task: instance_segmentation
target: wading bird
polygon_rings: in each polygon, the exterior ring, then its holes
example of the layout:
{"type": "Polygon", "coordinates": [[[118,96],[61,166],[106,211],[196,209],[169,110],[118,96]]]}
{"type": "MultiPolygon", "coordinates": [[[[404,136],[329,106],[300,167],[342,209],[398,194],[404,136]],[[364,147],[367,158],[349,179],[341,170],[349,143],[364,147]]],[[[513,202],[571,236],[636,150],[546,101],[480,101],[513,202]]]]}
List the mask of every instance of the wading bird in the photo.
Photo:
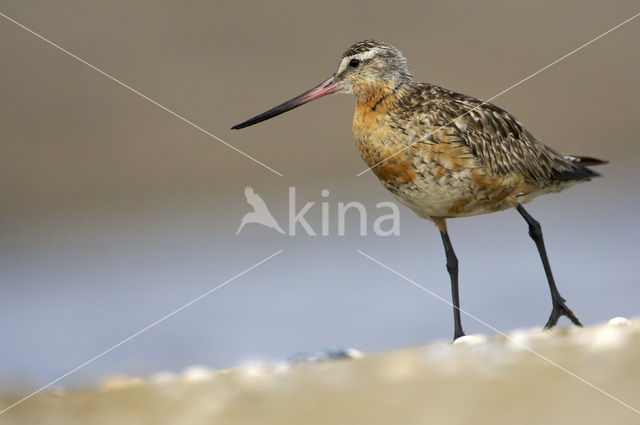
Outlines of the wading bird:
{"type": "Polygon", "coordinates": [[[329,78],[314,88],[232,128],[241,129],[276,116],[320,97],[337,92],[356,95],[356,108],[353,120],[353,137],[362,158],[383,184],[396,198],[422,218],[432,221],[440,231],[446,256],[446,265],[451,281],[454,321],[454,340],[464,335],[461,323],[458,287],[458,262],[447,231],[446,219],[482,214],[515,208],[528,224],[529,234],[535,243],[543,264],[552,298],[552,312],[544,328],[552,328],[563,314],[577,326],[582,326],[578,318],[566,305],[556,286],[546,253],[541,226],[521,205],[540,195],[555,192],[600,175],[586,167],[607,162],[593,158],[562,155],[540,142],[509,113],[492,104],[430,84],[415,82],[402,52],[387,43],[367,39],[355,44],[343,53],[337,71],[329,78]]]}

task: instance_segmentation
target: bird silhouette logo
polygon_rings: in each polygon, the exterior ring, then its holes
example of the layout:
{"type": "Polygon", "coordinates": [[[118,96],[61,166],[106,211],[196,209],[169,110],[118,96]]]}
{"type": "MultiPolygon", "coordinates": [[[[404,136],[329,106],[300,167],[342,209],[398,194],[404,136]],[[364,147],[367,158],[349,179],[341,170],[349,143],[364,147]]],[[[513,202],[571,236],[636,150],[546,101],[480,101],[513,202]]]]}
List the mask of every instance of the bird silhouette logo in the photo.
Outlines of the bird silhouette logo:
{"type": "Polygon", "coordinates": [[[243,217],[239,228],[236,233],[237,236],[247,223],[257,223],[275,230],[282,234],[286,233],[279,225],[269,210],[262,198],[254,191],[252,187],[247,186],[244,191],[246,198],[248,204],[253,207],[253,211],[246,214],[243,217]]]}

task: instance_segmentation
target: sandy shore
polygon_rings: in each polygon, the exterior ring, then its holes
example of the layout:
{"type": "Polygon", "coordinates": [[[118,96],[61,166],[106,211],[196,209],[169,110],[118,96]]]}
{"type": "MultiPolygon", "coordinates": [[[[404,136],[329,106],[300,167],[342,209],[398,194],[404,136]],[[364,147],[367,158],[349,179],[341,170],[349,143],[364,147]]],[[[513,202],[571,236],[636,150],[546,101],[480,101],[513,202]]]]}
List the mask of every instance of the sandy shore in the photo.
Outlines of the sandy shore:
{"type": "MultiPolygon", "coordinates": [[[[582,329],[564,328],[549,332],[534,330],[514,330],[506,336],[470,336],[455,344],[435,344],[370,355],[353,354],[352,359],[274,364],[257,364],[220,371],[194,367],[181,374],[159,373],[146,379],[119,377],[107,379],[101,387],[91,391],[65,393],[60,391],[39,394],[0,415],[0,424],[60,425],[87,424],[208,424],[497,424],[640,424],[640,327],[640,320],[629,321],[618,317],[607,324],[582,329]]],[[[1,411],[22,397],[17,396],[0,402],[1,411]]]]}

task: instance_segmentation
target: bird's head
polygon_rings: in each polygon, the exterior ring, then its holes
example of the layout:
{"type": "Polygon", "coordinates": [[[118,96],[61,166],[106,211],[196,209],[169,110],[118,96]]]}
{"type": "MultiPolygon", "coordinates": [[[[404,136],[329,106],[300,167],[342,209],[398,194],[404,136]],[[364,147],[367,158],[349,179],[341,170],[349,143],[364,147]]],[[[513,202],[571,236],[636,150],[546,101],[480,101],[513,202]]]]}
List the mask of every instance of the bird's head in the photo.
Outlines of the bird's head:
{"type": "Polygon", "coordinates": [[[333,77],[341,93],[352,93],[358,95],[381,88],[392,90],[413,78],[408,69],[406,59],[402,52],[390,44],[373,40],[364,40],[353,45],[343,53],[337,70],[333,77]]]}
{"type": "Polygon", "coordinates": [[[361,96],[373,91],[390,92],[413,78],[408,69],[406,59],[400,50],[389,44],[373,40],[365,40],[357,43],[348,48],[342,55],[336,72],[327,79],[312,89],[288,101],[231,128],[240,129],[259,123],[326,95],[338,92],[361,96]]]}

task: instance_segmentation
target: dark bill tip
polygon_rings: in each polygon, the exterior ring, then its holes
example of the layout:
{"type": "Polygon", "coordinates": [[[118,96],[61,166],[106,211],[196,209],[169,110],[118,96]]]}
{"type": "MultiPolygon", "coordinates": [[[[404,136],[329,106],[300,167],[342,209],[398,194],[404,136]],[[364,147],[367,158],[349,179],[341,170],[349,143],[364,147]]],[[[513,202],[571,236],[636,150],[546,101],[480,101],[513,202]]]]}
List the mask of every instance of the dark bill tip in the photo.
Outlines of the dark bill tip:
{"type": "Polygon", "coordinates": [[[333,76],[332,76],[312,89],[298,96],[252,118],[234,126],[230,129],[241,129],[269,119],[295,108],[311,101],[332,93],[339,91],[338,87],[333,76]]]}

